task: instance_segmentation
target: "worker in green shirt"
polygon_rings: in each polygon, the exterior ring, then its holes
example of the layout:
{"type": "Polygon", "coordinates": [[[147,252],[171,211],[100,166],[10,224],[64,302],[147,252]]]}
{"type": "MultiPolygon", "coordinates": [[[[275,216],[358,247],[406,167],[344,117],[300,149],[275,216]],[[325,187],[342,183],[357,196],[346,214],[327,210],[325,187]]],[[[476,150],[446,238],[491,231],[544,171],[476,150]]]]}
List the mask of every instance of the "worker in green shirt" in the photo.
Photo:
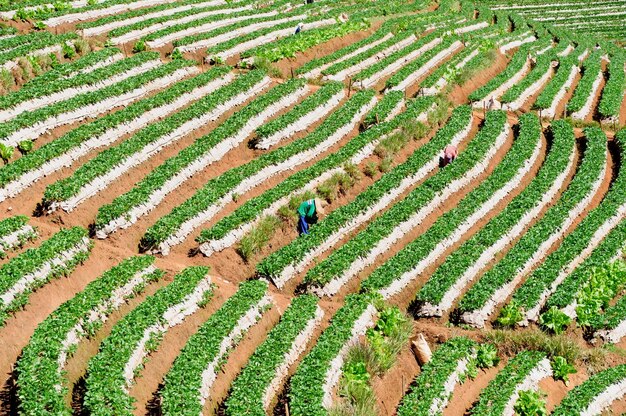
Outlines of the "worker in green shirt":
{"type": "Polygon", "coordinates": [[[319,216],[324,214],[323,202],[318,198],[307,200],[301,203],[297,211],[299,216],[298,227],[299,235],[309,235],[309,228],[310,224],[315,223],[319,217],[319,216]]]}

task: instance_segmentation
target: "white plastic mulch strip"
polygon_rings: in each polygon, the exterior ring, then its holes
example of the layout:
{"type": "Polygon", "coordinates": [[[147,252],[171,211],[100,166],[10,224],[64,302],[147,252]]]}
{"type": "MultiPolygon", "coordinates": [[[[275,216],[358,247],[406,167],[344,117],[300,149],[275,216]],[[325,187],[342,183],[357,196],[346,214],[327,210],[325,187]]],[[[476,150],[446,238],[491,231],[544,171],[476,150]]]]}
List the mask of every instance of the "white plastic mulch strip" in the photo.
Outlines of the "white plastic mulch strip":
{"type": "Polygon", "coordinates": [[[314,317],[309,320],[304,328],[297,336],[292,344],[291,349],[286,353],[282,362],[279,367],[275,369],[275,376],[268,385],[263,395],[263,406],[266,411],[270,410],[271,402],[283,385],[288,375],[288,370],[298,359],[305,350],[308,344],[312,338],[315,330],[320,324],[324,315],[323,310],[317,305],[314,317]]]}
{"type": "MultiPolygon", "coordinates": [[[[325,242],[309,253],[297,264],[288,266],[282,271],[280,275],[275,277],[273,281],[278,288],[282,288],[285,284],[297,274],[301,272],[318,256],[322,253],[330,249],[341,240],[347,236],[350,232],[371,219],[375,215],[380,212],[389,205],[398,197],[407,190],[423,179],[439,165],[439,155],[437,155],[412,175],[403,179],[401,183],[363,213],[350,220],[347,224],[340,228],[328,238],[325,242]]],[[[339,278],[333,280],[322,288],[315,288],[311,290],[319,296],[331,296],[338,292],[341,287],[352,277],[351,269],[339,278]]],[[[468,125],[451,139],[451,144],[458,145],[464,138],[468,136],[472,126],[471,118],[468,125]]]]}
{"type": "Polygon", "coordinates": [[[360,54],[377,46],[393,37],[393,33],[388,33],[383,37],[350,53],[332,62],[325,64],[306,73],[301,76],[310,79],[319,77],[323,71],[331,66],[344,61],[360,54]]]}
{"type": "MultiPolygon", "coordinates": [[[[168,34],[160,38],[145,43],[150,47],[155,48],[161,47],[175,40],[191,35],[208,31],[253,18],[258,18],[274,16],[278,14],[277,10],[272,12],[261,13],[257,15],[249,15],[223,19],[211,22],[168,34]]],[[[111,39],[112,43],[119,44],[128,42],[169,27],[194,21],[206,17],[218,14],[224,14],[220,11],[209,11],[201,13],[195,14],[183,17],[179,19],[173,19],[159,23],[140,29],[132,31],[111,39]]]]}
{"type": "Polygon", "coordinates": [[[232,81],[234,77],[231,73],[226,76],[213,81],[204,86],[195,89],[189,93],[183,95],[171,103],[153,109],[140,115],[135,119],[112,128],[87,140],[80,145],[57,157],[48,161],[38,168],[28,172],[0,189],[0,202],[18,194],[42,178],[65,167],[69,167],[80,158],[86,155],[92,150],[109,145],[125,135],[143,128],[195,101],[208,94],[212,91],[232,81]]]}
{"type": "MultiPolygon", "coordinates": [[[[559,274],[551,286],[542,293],[540,302],[526,313],[525,317],[527,321],[537,321],[539,317],[540,311],[544,304],[562,282],[581,264],[586,260],[609,233],[614,228],[621,222],[626,214],[626,204],[619,207],[615,215],[603,223],[593,235],[587,247],[566,266],[559,274]]],[[[575,305],[571,305],[562,311],[571,316],[575,316],[575,305]]]]}
{"type": "MultiPolygon", "coordinates": [[[[442,316],[444,311],[448,310],[452,305],[455,299],[460,295],[462,291],[489,262],[493,260],[497,253],[502,253],[505,247],[509,244],[522,233],[528,224],[540,215],[541,212],[554,197],[562,186],[569,170],[572,168],[574,160],[571,156],[568,168],[558,177],[550,188],[544,195],[534,208],[530,210],[504,235],[492,245],[484,250],[480,257],[473,264],[467,268],[463,274],[447,292],[443,295],[439,304],[435,305],[427,303],[421,307],[419,314],[423,316],[442,316]]],[[[533,163],[537,160],[539,153],[543,147],[542,141],[539,141],[532,156],[527,163],[533,163]]]]}
{"type": "Polygon", "coordinates": [[[20,245],[22,238],[26,236],[36,234],[35,228],[27,224],[21,228],[9,234],[0,237],[0,254],[5,253],[6,251],[16,247],[20,245]]]}
{"type": "Polygon", "coordinates": [[[459,28],[454,30],[453,32],[458,35],[462,34],[467,33],[485,28],[489,26],[489,22],[481,22],[473,25],[470,25],[459,28]]]}
{"type": "MultiPolygon", "coordinates": [[[[127,301],[137,287],[144,284],[147,277],[157,270],[152,264],[150,266],[138,272],[124,285],[116,289],[112,292],[111,297],[103,302],[90,312],[88,319],[85,320],[81,319],[66,335],[61,347],[59,355],[57,359],[58,371],[62,372],[69,357],[72,347],[78,344],[87,334],[85,326],[98,322],[102,323],[106,322],[112,311],[116,310],[127,301]]],[[[61,389],[60,384],[57,389],[61,389]]]]}
{"type": "Polygon", "coordinates": [[[4,122],[13,118],[26,111],[33,111],[36,109],[62,101],[69,99],[77,95],[95,91],[144,73],[157,67],[163,63],[158,59],[148,61],[139,66],[122,73],[118,74],[94,84],[89,84],[67,89],[23,102],[20,103],[13,107],[4,110],[0,110],[0,122],[4,122]]]}
{"type": "Polygon", "coordinates": [[[543,113],[546,117],[551,118],[555,117],[558,105],[565,96],[568,90],[570,90],[575,80],[576,76],[580,71],[579,67],[573,64],[569,75],[567,80],[555,96],[549,108],[543,113]]]}
{"type": "MultiPolygon", "coordinates": [[[[498,304],[504,302],[514,289],[521,281],[539,262],[552,245],[563,236],[579,215],[583,212],[595,195],[604,178],[606,170],[606,165],[592,187],[590,192],[571,210],[569,215],[563,222],[556,232],[543,242],[532,257],[518,270],[516,275],[511,281],[494,292],[492,296],[481,309],[464,313],[462,317],[463,321],[477,327],[483,327],[487,319],[493,312],[498,304]]],[[[572,154],[567,166],[573,166],[574,155],[572,154]]]]}
{"type": "MultiPolygon", "coordinates": [[[[191,52],[199,49],[212,47],[240,36],[254,32],[254,31],[266,28],[270,28],[276,25],[292,21],[300,21],[305,19],[307,15],[299,15],[285,18],[262,22],[255,23],[244,26],[234,31],[227,32],[211,38],[199,40],[189,44],[179,46],[177,49],[182,52],[191,52]]],[[[202,32],[207,32],[207,30],[202,30],[202,32]]]]}
{"type": "Polygon", "coordinates": [[[611,385],[600,394],[594,398],[592,402],[587,407],[581,411],[580,416],[595,416],[599,415],[615,401],[621,399],[626,393],[626,380],[622,380],[617,383],[611,385]]]}
{"type": "Polygon", "coordinates": [[[363,106],[357,114],[347,123],[343,126],[337,129],[334,133],[321,143],[314,147],[291,157],[286,160],[275,165],[271,165],[263,169],[252,176],[245,179],[227,195],[223,197],[210,207],[193,218],[183,223],[176,233],[170,236],[163,242],[159,246],[157,251],[165,255],[169,254],[171,247],[180,243],[201,224],[209,220],[229,203],[233,201],[233,195],[242,195],[262,183],[269,178],[282,172],[288,170],[293,169],[297,166],[308,162],[327,150],[349,134],[353,130],[364,115],[373,108],[377,100],[374,96],[369,103],[363,106]]]}
{"type": "MultiPolygon", "coordinates": [[[[293,28],[278,30],[245,42],[225,51],[217,53],[215,57],[224,60],[258,46],[263,45],[293,34],[294,30],[293,28]]],[[[334,18],[305,23],[305,30],[327,26],[338,23],[334,18]]],[[[211,57],[207,57],[207,61],[213,58],[211,57]]]]}
{"type": "Polygon", "coordinates": [[[462,42],[457,41],[437,54],[424,65],[390,90],[404,90],[412,84],[416,82],[434,68],[441,64],[444,61],[463,47],[462,42]]]}
{"type": "Polygon", "coordinates": [[[268,137],[259,140],[255,147],[258,149],[266,150],[277,144],[282,140],[286,139],[297,133],[305,130],[315,123],[326,117],[331,111],[339,105],[346,95],[343,89],[333,96],[326,102],[301,117],[290,125],[286,126],[281,130],[268,137]]]}
{"type": "MultiPolygon", "coordinates": [[[[200,245],[199,250],[207,257],[211,256],[213,253],[221,251],[231,246],[241,239],[246,234],[264,217],[275,214],[281,207],[289,203],[292,197],[303,192],[314,191],[320,184],[329,179],[335,174],[345,172],[342,167],[338,167],[325,172],[314,179],[303,187],[274,202],[267,208],[261,212],[257,219],[242,225],[236,229],[231,231],[219,240],[208,241],[200,245]]],[[[373,154],[374,150],[382,138],[374,141],[367,145],[351,158],[349,164],[352,165],[357,165],[365,159],[373,154]]]]}
{"type": "Polygon", "coordinates": [[[532,35],[525,38],[517,40],[515,40],[501,46],[500,45],[499,51],[504,54],[510,50],[517,48],[522,45],[528,43],[536,41],[538,39],[533,35],[532,35]]]}
{"type": "Polygon", "coordinates": [[[603,74],[600,70],[597,76],[592,85],[592,89],[583,107],[578,111],[571,114],[572,118],[576,120],[583,120],[590,114],[594,100],[599,91],[600,85],[603,79],[603,74]]]}
{"type": "MultiPolygon", "coordinates": [[[[68,14],[48,19],[44,21],[46,26],[52,27],[64,24],[90,20],[111,15],[118,14],[142,8],[177,2],[179,0],[138,0],[128,3],[124,3],[115,5],[105,8],[96,9],[68,14]]],[[[227,4],[227,0],[214,0],[214,1],[206,3],[205,6],[214,5],[222,5],[227,4]]]]}
{"type": "Polygon", "coordinates": [[[528,87],[516,100],[510,103],[503,105],[503,109],[514,111],[519,110],[529,98],[537,93],[545,87],[545,86],[552,77],[554,73],[553,67],[551,65],[547,71],[543,74],[541,78],[528,87]]]}
{"type": "Polygon", "coordinates": [[[147,345],[152,338],[156,335],[162,336],[171,328],[182,323],[186,317],[196,312],[205,298],[205,294],[211,290],[211,278],[207,276],[197,284],[192,293],[186,296],[183,301],[170,307],[163,313],[161,322],[146,328],[140,341],[136,346],[124,368],[124,376],[126,383],[124,387],[125,391],[130,388],[135,377],[135,371],[142,365],[144,360],[149,353],[147,345]]]}
{"type": "Polygon", "coordinates": [[[333,406],[333,391],[340,379],[345,358],[351,347],[357,343],[360,337],[366,333],[367,329],[374,326],[374,320],[377,314],[376,307],[369,305],[361,316],[356,320],[352,328],[350,339],[343,346],[336,357],[331,362],[326,374],[323,386],[324,396],[321,404],[328,410],[333,406]]]}
{"type": "Polygon", "coordinates": [[[482,108],[488,105],[490,98],[492,98],[496,100],[509,89],[523,79],[526,74],[530,70],[531,66],[530,60],[528,58],[525,63],[521,69],[508,80],[506,81],[493,91],[487,95],[484,99],[473,103],[473,108],[482,108]]]}
{"type": "Polygon", "coordinates": [[[544,379],[552,376],[553,374],[549,358],[543,358],[531,371],[521,383],[517,385],[514,392],[509,399],[501,416],[514,416],[515,414],[514,407],[519,397],[519,392],[528,390],[537,391],[539,388],[539,382],[544,379]]]}
{"type": "MultiPolygon", "coordinates": [[[[132,18],[112,22],[99,26],[87,28],[79,31],[84,37],[100,35],[109,32],[112,30],[141,22],[150,19],[174,15],[178,13],[203,7],[211,6],[213,2],[210,1],[206,3],[197,3],[146,14],[132,18]]],[[[252,5],[248,5],[231,9],[222,9],[213,11],[212,14],[225,14],[238,12],[252,9],[252,5]]],[[[183,22],[179,20],[171,20],[178,24],[183,22]]],[[[199,13],[196,17],[201,16],[199,13]]]]}
{"type": "Polygon", "coordinates": [[[199,401],[203,406],[209,396],[211,387],[217,378],[221,363],[230,350],[235,347],[241,337],[253,326],[260,320],[264,311],[275,303],[270,295],[265,295],[257,304],[252,306],[244,316],[240,318],[237,324],[230,334],[221,341],[219,351],[205,369],[202,374],[202,382],[199,391],[199,401]]]}
{"type": "MultiPolygon", "coordinates": [[[[454,233],[440,242],[434,249],[411,270],[402,274],[399,278],[393,281],[389,286],[378,291],[385,300],[400,292],[427,267],[444,253],[448,249],[458,242],[466,232],[470,230],[474,224],[484,217],[495,208],[496,204],[506,197],[513,189],[517,188],[525,175],[531,169],[532,165],[524,165],[509,182],[493,194],[491,198],[477,209],[474,213],[455,229],[454,233]]],[[[483,159],[462,178],[449,184],[444,194],[451,194],[466,186],[472,179],[477,177],[486,170],[490,160],[504,143],[510,132],[510,127],[507,123],[498,137],[494,145],[483,159]]],[[[403,224],[405,229],[398,227],[393,231],[391,236],[386,239],[390,244],[386,247],[380,245],[375,248],[381,253],[389,249],[392,244],[408,232],[412,227],[408,228],[408,224],[416,224],[408,221],[403,224]]],[[[445,198],[438,197],[439,201],[439,205],[445,198]]]]}
{"type": "Polygon", "coordinates": [[[68,74],[65,78],[71,78],[80,74],[85,74],[93,72],[98,69],[108,66],[125,58],[122,53],[118,53],[112,56],[111,56],[106,59],[96,63],[95,64],[77,71],[68,74]]]}
{"type": "Polygon", "coordinates": [[[159,90],[175,82],[177,82],[191,75],[198,74],[201,70],[197,67],[182,68],[168,75],[150,82],[132,91],[116,97],[111,97],[102,101],[79,108],[66,113],[62,113],[43,120],[32,125],[16,131],[3,140],[4,143],[13,146],[23,140],[34,140],[49,131],[61,126],[78,122],[91,117],[95,117],[112,109],[118,107],[125,106],[154,91],[159,90]]]}
{"type": "Polygon", "coordinates": [[[167,146],[197,130],[216,120],[227,112],[233,107],[241,104],[248,100],[257,92],[272,82],[269,78],[265,76],[259,83],[249,90],[242,92],[224,103],[221,104],[211,111],[184,123],[173,131],[144,147],[141,151],[134,154],[123,161],[113,169],[106,174],[96,178],[90,183],[86,185],[74,196],[68,200],[57,203],[53,203],[49,210],[53,210],[60,206],[65,212],[70,212],[77,207],[80,203],[104,189],[113,181],[132,168],[139,165],[144,162],[167,146]]]}
{"type": "Polygon", "coordinates": [[[405,39],[401,40],[393,45],[377,53],[377,54],[362,61],[357,64],[343,70],[332,75],[325,77],[326,79],[338,81],[343,81],[345,78],[355,74],[368,67],[374,64],[385,57],[409,45],[417,40],[417,38],[414,34],[405,39]]]}
{"type": "MultiPolygon", "coordinates": [[[[112,221],[104,227],[96,232],[96,236],[101,239],[106,238],[110,234],[118,229],[124,229],[129,227],[133,224],[142,216],[153,210],[166,196],[187,180],[210,164],[219,160],[228,152],[244,141],[246,137],[267,120],[283,109],[290,106],[308,92],[306,86],[286,96],[254,117],[235,135],[223,140],[211,150],[164,183],[162,187],[151,194],[147,202],[135,207],[120,217],[112,221]]],[[[270,81],[267,77],[265,83],[257,85],[251,94],[256,94],[269,85],[270,81]]]]}
{"type": "Polygon", "coordinates": [[[383,78],[394,73],[412,61],[418,58],[426,52],[434,48],[442,42],[442,38],[436,38],[418,49],[400,58],[393,63],[387,66],[382,70],[376,73],[364,80],[359,81],[357,85],[361,88],[370,88],[383,78]]]}
{"type": "MultiPolygon", "coordinates": [[[[427,95],[435,95],[445,88],[449,83],[447,76],[442,76],[435,84],[433,87],[421,89],[422,94],[427,95]]],[[[455,66],[455,69],[458,70],[462,69],[471,60],[475,57],[480,53],[480,49],[476,49],[455,66]]]]}
{"type": "Polygon", "coordinates": [[[88,238],[83,238],[79,244],[72,248],[64,252],[59,253],[58,256],[44,263],[41,268],[32,273],[26,275],[22,277],[10,288],[5,292],[0,295],[0,308],[9,305],[18,296],[28,290],[34,284],[39,281],[45,280],[55,268],[66,264],[80,254],[88,251],[90,242],[88,238]]]}
{"type": "Polygon", "coordinates": [[[470,360],[476,359],[476,354],[474,351],[469,358],[464,358],[458,361],[456,369],[450,374],[444,385],[444,393],[434,399],[429,410],[429,414],[434,415],[438,415],[443,414],[444,409],[446,408],[453,393],[454,389],[457,384],[462,384],[462,379],[467,372],[470,360]]]}

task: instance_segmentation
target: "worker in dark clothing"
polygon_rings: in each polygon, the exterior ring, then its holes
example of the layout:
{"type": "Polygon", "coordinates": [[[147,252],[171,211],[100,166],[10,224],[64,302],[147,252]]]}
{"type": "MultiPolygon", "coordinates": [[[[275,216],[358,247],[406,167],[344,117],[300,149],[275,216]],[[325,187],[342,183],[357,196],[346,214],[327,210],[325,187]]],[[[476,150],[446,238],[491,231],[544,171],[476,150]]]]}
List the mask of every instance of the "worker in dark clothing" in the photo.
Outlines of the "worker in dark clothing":
{"type": "Polygon", "coordinates": [[[295,30],[294,35],[296,35],[300,33],[303,27],[303,22],[299,22],[295,30]]]}
{"type": "Polygon", "coordinates": [[[319,216],[324,215],[325,211],[324,212],[323,202],[318,198],[303,201],[297,210],[299,218],[298,225],[298,229],[299,235],[309,235],[309,225],[315,223],[319,218],[319,216]]]}

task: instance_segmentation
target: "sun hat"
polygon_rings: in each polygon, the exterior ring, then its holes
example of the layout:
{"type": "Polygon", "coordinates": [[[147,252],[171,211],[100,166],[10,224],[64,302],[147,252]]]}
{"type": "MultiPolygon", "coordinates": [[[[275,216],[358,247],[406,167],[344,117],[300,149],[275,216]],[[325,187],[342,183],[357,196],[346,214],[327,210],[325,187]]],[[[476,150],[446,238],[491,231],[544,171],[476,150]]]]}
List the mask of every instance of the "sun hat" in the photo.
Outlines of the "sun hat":
{"type": "Polygon", "coordinates": [[[316,212],[318,215],[324,215],[325,213],[325,208],[324,210],[325,205],[326,205],[324,201],[319,198],[315,198],[315,202],[316,212]]]}

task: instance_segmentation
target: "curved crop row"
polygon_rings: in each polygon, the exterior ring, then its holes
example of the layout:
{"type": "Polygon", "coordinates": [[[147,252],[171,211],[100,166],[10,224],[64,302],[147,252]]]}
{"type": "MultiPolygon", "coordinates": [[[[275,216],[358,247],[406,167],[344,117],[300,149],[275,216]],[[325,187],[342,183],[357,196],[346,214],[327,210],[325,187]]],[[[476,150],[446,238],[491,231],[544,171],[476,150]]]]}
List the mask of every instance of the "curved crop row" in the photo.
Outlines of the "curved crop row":
{"type": "Polygon", "coordinates": [[[176,60],[153,69],[140,75],[91,93],[80,94],[67,100],[44,107],[31,112],[24,112],[10,121],[0,125],[0,140],[11,145],[27,139],[35,139],[51,129],[103,113],[114,107],[127,104],[134,101],[149,92],[200,71],[194,66],[192,61],[176,60]]]}
{"type": "Polygon", "coordinates": [[[568,394],[552,412],[552,416],[568,416],[574,414],[600,414],[616,400],[619,400],[626,392],[626,365],[618,365],[593,375],[583,383],[577,386],[572,390],[568,394]]]}
{"type": "Polygon", "coordinates": [[[380,211],[414,182],[418,181],[437,166],[439,154],[446,145],[455,141],[459,141],[468,134],[472,122],[471,108],[467,106],[461,106],[454,110],[452,117],[444,127],[438,131],[434,138],[415,152],[406,162],[393,169],[365,191],[356,197],[354,201],[334,211],[312,227],[310,235],[305,238],[300,238],[265,258],[257,266],[257,272],[265,276],[271,277],[280,288],[291,276],[300,263],[310,261],[315,255],[319,247],[323,247],[325,242],[330,241],[333,235],[342,235],[370,218],[373,213],[380,211]]]}
{"type": "Polygon", "coordinates": [[[273,213],[282,206],[288,204],[290,198],[297,193],[312,189],[318,184],[327,179],[340,170],[341,164],[346,163],[357,164],[374,151],[375,145],[381,137],[390,134],[404,122],[408,120],[413,120],[424,114],[432,103],[432,99],[419,99],[411,103],[407,111],[388,122],[382,123],[360,134],[339,150],[307,168],[296,173],[263,194],[248,201],[228,216],[223,218],[210,228],[203,231],[196,240],[201,243],[200,250],[209,257],[214,251],[220,251],[229,246],[242,237],[253,225],[256,219],[273,213]]]}
{"type": "MultiPolygon", "coordinates": [[[[617,225],[626,209],[626,170],[620,169],[618,176],[613,183],[609,192],[597,208],[590,212],[574,230],[563,241],[557,250],[548,256],[542,264],[513,295],[512,303],[521,308],[529,319],[536,319],[543,304],[554,292],[558,286],[577,265],[581,263],[602,240],[609,231],[617,225]]],[[[626,136],[622,133],[616,136],[616,141],[620,148],[620,154],[624,155],[624,147],[626,136]]],[[[592,133],[599,137],[605,136],[598,128],[592,133]]]]}
{"type": "MultiPolygon", "coordinates": [[[[573,162],[574,150],[574,141],[572,140],[557,140],[540,171],[530,184],[501,211],[473,236],[447,257],[445,262],[433,273],[417,294],[415,300],[420,305],[419,314],[430,316],[440,316],[445,310],[449,309],[462,290],[489,261],[518,235],[524,227],[538,215],[540,211],[554,196],[561,186],[573,162]]],[[[531,114],[525,114],[519,118],[519,135],[514,145],[530,151],[537,146],[541,146],[541,126],[537,117],[531,114]]]]}
{"type": "Polygon", "coordinates": [[[157,349],[164,335],[170,328],[183,322],[186,317],[192,314],[205,304],[212,291],[211,280],[208,274],[208,267],[199,266],[186,268],[174,277],[174,281],[147,298],[138,306],[116,323],[108,337],[102,341],[98,352],[88,363],[84,404],[92,415],[133,415],[134,400],[127,392],[137,374],[142,369],[147,356],[157,349]]]}
{"type": "MultiPolygon", "coordinates": [[[[563,195],[555,205],[551,207],[541,219],[529,229],[504,257],[482,276],[460,301],[459,310],[465,314],[464,318],[479,326],[491,313],[497,304],[506,299],[520,279],[543,257],[544,253],[552,244],[569,226],[588,204],[605,175],[606,163],[606,143],[594,136],[589,144],[578,172],[563,195]]],[[[559,159],[558,153],[562,153],[567,159],[574,156],[575,137],[571,125],[563,121],[555,121],[551,128],[554,143],[552,149],[562,149],[547,157],[559,159]]]]}
{"type": "Polygon", "coordinates": [[[101,152],[94,158],[84,164],[69,177],[58,181],[47,187],[44,193],[45,205],[53,209],[59,206],[66,211],[72,211],[78,204],[105,188],[108,184],[131,168],[143,162],[165,147],[222,116],[231,107],[242,103],[269,84],[269,79],[262,72],[254,72],[240,77],[230,83],[231,77],[217,77],[207,86],[210,93],[199,97],[199,100],[182,110],[141,130],[128,139],[101,152]]]}
{"type": "Polygon", "coordinates": [[[268,333],[266,339],[255,351],[232,385],[230,395],[225,404],[227,416],[252,415],[265,416],[272,400],[281,387],[286,378],[290,366],[295,362],[305,349],[312,336],[315,329],[319,324],[324,314],[323,310],[318,306],[316,297],[312,295],[302,295],[295,298],[282,316],[279,323],[268,333]]]}
{"type": "Polygon", "coordinates": [[[141,181],[130,191],[118,197],[111,204],[100,207],[95,224],[98,238],[106,238],[108,234],[120,228],[127,228],[158,205],[166,196],[187,180],[210,164],[220,159],[229,151],[237,146],[256,128],[273,115],[297,101],[306,91],[305,85],[299,80],[292,80],[275,87],[251,102],[233,115],[210,133],[202,137],[156,168],[141,181]]]}
{"type": "Polygon", "coordinates": [[[273,305],[273,300],[267,292],[267,283],[260,280],[252,280],[241,284],[238,291],[224,303],[218,311],[213,314],[187,342],[165,377],[163,389],[161,393],[163,415],[174,416],[184,414],[201,414],[203,406],[210,393],[211,387],[228,355],[247,331],[259,320],[264,312],[273,305]]]}
{"type": "Polygon", "coordinates": [[[291,379],[289,395],[289,403],[290,413],[294,416],[325,416],[332,403],[332,392],[341,375],[344,358],[350,348],[365,332],[368,327],[373,326],[376,310],[372,305],[369,297],[362,295],[348,295],[342,308],[338,310],[332,318],[330,326],[322,333],[312,350],[302,361],[294,375],[291,379]]]}
{"type": "Polygon", "coordinates": [[[153,266],[154,258],[147,256],[127,258],[86,286],[84,290],[60,306],[41,323],[37,327],[17,364],[17,381],[21,412],[28,414],[40,414],[51,413],[59,415],[71,415],[72,411],[65,401],[65,397],[68,392],[68,381],[64,374],[64,368],[74,349],[83,339],[94,335],[111,314],[129,299],[142,291],[147,283],[159,279],[163,273],[153,266]]]}
{"type": "Polygon", "coordinates": [[[203,91],[207,84],[217,77],[226,76],[231,68],[228,67],[213,69],[190,79],[182,81],[151,97],[132,104],[119,111],[115,112],[88,124],[83,125],[52,141],[11,163],[0,168],[0,201],[18,194],[42,178],[65,167],[69,167],[77,160],[91,151],[114,142],[122,136],[147,126],[161,117],[188,104],[190,95],[203,91]]]}
{"type": "Polygon", "coordinates": [[[333,145],[352,130],[364,114],[372,107],[376,100],[373,91],[369,90],[354,94],[350,100],[330,116],[311,134],[286,146],[265,154],[246,164],[232,169],[209,181],[190,198],[147,230],[141,241],[142,248],[168,252],[170,246],[183,240],[195,227],[214,215],[216,203],[221,205],[232,201],[232,193],[239,193],[237,189],[248,189],[259,184],[260,180],[283,170],[291,168],[310,160],[333,145]]]}
{"type": "Polygon", "coordinates": [[[345,96],[344,86],[340,83],[330,83],[323,86],[313,94],[295,106],[288,112],[281,116],[264,124],[255,130],[256,135],[255,144],[255,148],[267,150],[272,146],[298,132],[306,130],[310,126],[326,116],[338,105],[345,96]]]}
{"type": "Polygon", "coordinates": [[[460,337],[451,339],[439,347],[428,362],[424,366],[415,380],[415,385],[411,388],[410,392],[403,397],[397,412],[398,416],[421,416],[440,415],[447,405],[455,385],[459,383],[468,367],[469,362],[475,358],[478,344],[470,339],[460,337]]]}
{"type": "Polygon", "coordinates": [[[595,93],[598,89],[603,76],[601,66],[601,62],[602,52],[598,50],[586,59],[582,67],[582,76],[574,91],[573,95],[566,107],[569,113],[574,113],[573,117],[583,119],[591,109],[590,107],[593,101],[595,93]]]}
{"type": "MultiPolygon", "coordinates": [[[[529,149],[516,149],[510,156],[497,166],[490,176],[460,202],[458,206],[442,216],[424,233],[410,243],[373,272],[361,285],[362,291],[377,291],[387,298],[399,292],[422,271],[424,267],[462,236],[476,222],[475,217],[482,218],[503,198],[511,191],[511,187],[515,188],[533,163],[525,167],[525,161],[529,158],[517,154],[517,150],[524,152],[529,149]]],[[[410,209],[419,205],[410,204],[411,198],[427,202],[439,196],[438,191],[445,189],[450,194],[467,185],[471,179],[475,178],[486,169],[491,159],[503,144],[508,136],[510,129],[504,112],[495,111],[488,113],[483,127],[474,139],[452,164],[432,179],[433,183],[413,193],[380,217],[388,216],[394,219],[394,214],[407,221],[417,209],[410,209]],[[401,212],[408,209],[409,215],[401,212]]]]}
{"type": "Polygon", "coordinates": [[[6,252],[22,246],[28,241],[33,240],[37,237],[36,229],[28,224],[29,217],[18,215],[0,220],[0,259],[6,257],[6,252]]]}
{"type": "Polygon", "coordinates": [[[88,238],[87,230],[78,227],[63,229],[44,242],[38,247],[27,250],[4,265],[0,269],[0,326],[3,326],[10,314],[27,304],[29,296],[33,291],[55,278],[71,273],[75,266],[87,259],[93,245],[88,238]]]}
{"type": "Polygon", "coordinates": [[[480,394],[477,402],[470,411],[469,415],[484,416],[510,416],[514,414],[513,408],[521,390],[537,390],[539,381],[552,375],[552,371],[550,363],[543,352],[533,351],[523,351],[515,356],[496,376],[480,394]]]}
{"type": "Polygon", "coordinates": [[[149,71],[160,65],[160,61],[154,54],[138,54],[136,56],[118,61],[92,72],[81,74],[68,78],[60,78],[29,88],[22,88],[15,92],[0,98],[0,122],[4,122],[26,111],[33,111],[39,108],[69,99],[76,95],[95,91],[149,71]]]}
{"type": "Polygon", "coordinates": [[[609,77],[603,90],[601,99],[599,103],[598,111],[601,116],[605,118],[619,118],[620,111],[626,87],[626,75],[625,71],[626,57],[624,53],[611,56],[611,60],[608,66],[609,77]]]}
{"type": "Polygon", "coordinates": [[[434,68],[442,64],[449,56],[454,54],[463,47],[460,36],[453,35],[451,36],[446,36],[441,43],[418,58],[403,67],[386,81],[386,88],[394,90],[404,90],[410,85],[414,83],[434,68]]]}

